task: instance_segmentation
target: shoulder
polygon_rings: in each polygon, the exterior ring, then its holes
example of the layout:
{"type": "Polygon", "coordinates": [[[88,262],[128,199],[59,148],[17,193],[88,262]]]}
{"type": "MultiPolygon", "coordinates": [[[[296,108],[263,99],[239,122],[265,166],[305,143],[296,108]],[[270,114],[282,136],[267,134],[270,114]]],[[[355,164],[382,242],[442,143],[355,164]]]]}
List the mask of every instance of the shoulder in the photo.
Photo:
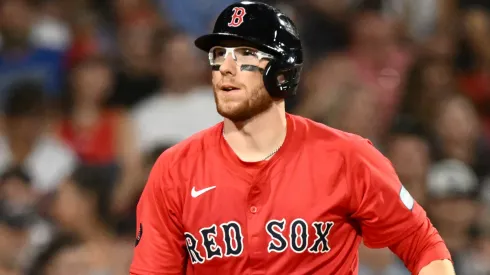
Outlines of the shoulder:
{"type": "Polygon", "coordinates": [[[295,124],[304,129],[306,142],[310,143],[314,143],[320,146],[329,147],[334,147],[346,153],[366,147],[372,147],[372,144],[369,140],[358,135],[337,129],[301,116],[292,116],[295,124]]]}
{"type": "Polygon", "coordinates": [[[328,151],[334,151],[341,155],[345,161],[353,165],[361,161],[385,161],[385,159],[381,152],[376,148],[370,140],[355,134],[336,129],[331,127],[300,116],[292,116],[297,126],[303,128],[305,133],[304,142],[306,145],[306,150],[310,150],[317,153],[322,153],[328,151]]]}
{"type": "Polygon", "coordinates": [[[204,159],[208,161],[208,154],[216,151],[215,149],[219,144],[219,135],[223,123],[219,123],[214,126],[199,132],[165,150],[158,158],[151,170],[148,180],[149,188],[163,190],[166,195],[183,198],[183,192],[186,188],[187,184],[194,173],[197,165],[200,165],[204,159]]]}
{"type": "Polygon", "coordinates": [[[223,122],[220,122],[211,127],[198,132],[178,143],[169,148],[162,153],[158,159],[156,165],[162,166],[163,165],[169,169],[188,164],[198,157],[219,145],[219,137],[223,126],[223,122]]]}

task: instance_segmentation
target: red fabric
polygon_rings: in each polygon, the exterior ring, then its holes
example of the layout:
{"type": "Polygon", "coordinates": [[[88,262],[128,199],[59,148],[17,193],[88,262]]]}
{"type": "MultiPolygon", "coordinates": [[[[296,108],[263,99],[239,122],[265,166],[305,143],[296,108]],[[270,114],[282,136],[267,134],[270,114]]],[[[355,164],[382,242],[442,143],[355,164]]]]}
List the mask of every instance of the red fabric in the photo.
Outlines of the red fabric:
{"type": "Polygon", "coordinates": [[[403,189],[389,161],[371,145],[360,137],[339,131],[297,116],[288,115],[288,132],[283,146],[269,161],[255,165],[240,161],[232,152],[222,137],[223,123],[203,131],[165,151],[154,166],[137,208],[137,229],[143,228],[140,240],[134,251],[131,274],[316,274],[352,275],[358,273],[358,250],[362,237],[368,247],[394,247],[403,244],[396,252],[404,256],[405,251],[418,253],[404,259],[413,273],[430,258],[433,240],[427,236],[436,234],[431,225],[426,224],[426,213],[403,189]],[[420,241],[410,247],[404,244],[407,237],[416,233],[420,241]],[[424,226],[430,227],[426,233],[417,232],[424,226]],[[250,167],[254,167],[255,173],[250,173],[250,167]]]}
{"type": "Polygon", "coordinates": [[[468,75],[463,75],[459,77],[459,82],[462,89],[465,94],[476,104],[481,103],[486,101],[490,101],[490,74],[481,72],[468,75]]]}
{"type": "Polygon", "coordinates": [[[91,164],[104,164],[114,162],[116,157],[115,143],[117,135],[116,131],[118,116],[117,112],[113,111],[105,111],[102,115],[98,122],[88,129],[76,129],[71,120],[65,119],[67,120],[62,121],[59,130],[59,135],[78,155],[84,163],[91,164]]]}
{"type": "Polygon", "coordinates": [[[75,67],[89,57],[94,56],[98,56],[100,48],[95,38],[90,36],[81,36],[76,38],[72,45],[68,50],[65,59],[66,64],[64,65],[68,68],[72,68],[75,67]]]}
{"type": "Polygon", "coordinates": [[[442,260],[446,259],[451,260],[451,256],[441,237],[428,219],[426,219],[420,227],[416,231],[409,235],[408,235],[398,243],[390,247],[390,248],[405,264],[412,272],[414,274],[419,274],[422,268],[426,266],[430,263],[436,260],[442,260]]]}
{"type": "Polygon", "coordinates": [[[257,176],[260,171],[267,163],[267,161],[253,162],[245,162],[240,159],[239,158],[234,152],[230,146],[223,140],[221,146],[223,154],[223,156],[230,160],[231,163],[235,163],[239,165],[239,167],[248,173],[249,173],[250,177],[253,178],[257,176]]]}

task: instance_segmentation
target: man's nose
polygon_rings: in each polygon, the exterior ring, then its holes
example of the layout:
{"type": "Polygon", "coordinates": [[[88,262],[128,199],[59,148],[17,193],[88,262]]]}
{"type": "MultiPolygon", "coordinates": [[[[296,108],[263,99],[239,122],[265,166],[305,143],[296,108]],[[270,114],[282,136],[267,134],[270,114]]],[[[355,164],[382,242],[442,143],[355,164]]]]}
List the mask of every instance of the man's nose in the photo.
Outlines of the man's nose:
{"type": "Polygon", "coordinates": [[[236,75],[237,65],[231,53],[229,53],[225,58],[224,62],[222,63],[220,67],[220,72],[224,75],[229,74],[236,75]]]}

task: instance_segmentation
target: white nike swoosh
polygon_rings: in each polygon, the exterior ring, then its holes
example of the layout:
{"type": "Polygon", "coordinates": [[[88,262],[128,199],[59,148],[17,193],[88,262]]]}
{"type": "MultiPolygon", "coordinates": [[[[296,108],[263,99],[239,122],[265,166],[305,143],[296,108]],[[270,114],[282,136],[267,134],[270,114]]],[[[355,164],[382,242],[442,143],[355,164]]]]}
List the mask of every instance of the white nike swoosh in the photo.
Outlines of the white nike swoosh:
{"type": "Polygon", "coordinates": [[[212,186],[198,191],[196,191],[194,186],[191,191],[191,195],[194,199],[195,198],[207,192],[208,191],[213,189],[217,187],[216,186],[212,186]]]}

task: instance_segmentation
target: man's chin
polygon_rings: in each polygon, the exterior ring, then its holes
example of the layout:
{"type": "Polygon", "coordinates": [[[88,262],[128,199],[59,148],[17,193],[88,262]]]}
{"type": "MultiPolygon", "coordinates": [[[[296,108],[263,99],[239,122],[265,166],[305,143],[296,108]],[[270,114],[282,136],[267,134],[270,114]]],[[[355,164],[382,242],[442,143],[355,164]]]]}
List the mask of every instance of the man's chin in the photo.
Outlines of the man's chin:
{"type": "Polygon", "coordinates": [[[244,122],[252,118],[255,115],[246,109],[244,109],[236,110],[238,109],[228,110],[218,107],[217,110],[220,115],[225,118],[235,123],[244,122]]]}
{"type": "Polygon", "coordinates": [[[228,119],[234,122],[243,122],[247,121],[271,108],[273,104],[272,99],[268,95],[260,97],[259,93],[257,92],[255,97],[250,100],[245,99],[229,98],[224,98],[220,96],[215,94],[215,100],[217,108],[218,113],[223,117],[228,119]]]}

